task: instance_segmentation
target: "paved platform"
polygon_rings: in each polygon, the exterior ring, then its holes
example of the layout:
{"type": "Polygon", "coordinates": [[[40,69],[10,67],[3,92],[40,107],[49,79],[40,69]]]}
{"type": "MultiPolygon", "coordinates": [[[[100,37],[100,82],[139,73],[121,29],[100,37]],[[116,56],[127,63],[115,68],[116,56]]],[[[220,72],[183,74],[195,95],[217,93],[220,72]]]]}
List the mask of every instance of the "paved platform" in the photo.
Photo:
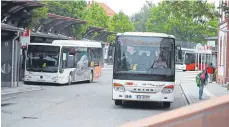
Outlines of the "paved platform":
{"type": "Polygon", "coordinates": [[[30,85],[26,85],[22,82],[20,82],[18,87],[1,87],[1,94],[2,96],[11,94],[22,93],[26,92],[35,91],[41,90],[43,89],[42,86],[30,85]]]}
{"type": "MultiPolygon", "coordinates": [[[[196,75],[200,72],[198,71],[190,71],[192,72],[186,71],[188,72],[176,72],[177,77],[176,79],[178,83],[182,88],[185,95],[187,99],[189,104],[200,102],[202,100],[199,100],[199,87],[197,87],[195,80],[196,75]]],[[[216,83],[209,83],[211,84],[206,84],[208,85],[204,88],[203,99],[202,101],[205,100],[212,98],[216,98],[215,97],[224,95],[229,93],[226,88],[221,85],[220,85],[216,83]]]]}

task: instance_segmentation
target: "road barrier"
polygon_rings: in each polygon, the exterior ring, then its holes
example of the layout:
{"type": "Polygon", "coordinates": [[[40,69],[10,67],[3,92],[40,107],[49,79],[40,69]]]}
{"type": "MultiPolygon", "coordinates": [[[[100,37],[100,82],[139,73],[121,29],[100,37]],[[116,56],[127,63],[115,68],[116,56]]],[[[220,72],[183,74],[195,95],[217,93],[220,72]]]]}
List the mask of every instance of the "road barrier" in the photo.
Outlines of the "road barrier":
{"type": "Polygon", "coordinates": [[[157,115],[137,121],[133,122],[127,123],[119,127],[229,127],[229,94],[223,96],[197,103],[184,107],[170,111],[157,115]]]}

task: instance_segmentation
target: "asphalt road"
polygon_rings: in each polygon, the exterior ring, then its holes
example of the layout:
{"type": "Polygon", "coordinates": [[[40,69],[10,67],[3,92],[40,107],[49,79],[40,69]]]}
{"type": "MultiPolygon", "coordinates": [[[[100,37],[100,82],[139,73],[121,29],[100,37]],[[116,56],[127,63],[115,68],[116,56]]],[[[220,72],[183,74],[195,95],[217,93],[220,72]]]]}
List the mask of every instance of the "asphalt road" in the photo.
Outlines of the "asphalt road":
{"type": "Polygon", "coordinates": [[[137,120],[164,112],[184,106],[185,104],[181,95],[181,90],[179,86],[176,86],[175,93],[175,100],[172,104],[170,109],[165,109],[158,103],[128,103],[122,106],[115,106],[112,100],[112,88],[111,86],[112,72],[111,68],[105,68],[103,71],[103,75],[100,80],[92,83],[80,83],[74,84],[70,86],[59,86],[47,85],[43,86],[45,90],[24,93],[13,95],[11,99],[2,101],[2,127],[93,127],[109,127],[118,126],[126,122],[137,120]]]}

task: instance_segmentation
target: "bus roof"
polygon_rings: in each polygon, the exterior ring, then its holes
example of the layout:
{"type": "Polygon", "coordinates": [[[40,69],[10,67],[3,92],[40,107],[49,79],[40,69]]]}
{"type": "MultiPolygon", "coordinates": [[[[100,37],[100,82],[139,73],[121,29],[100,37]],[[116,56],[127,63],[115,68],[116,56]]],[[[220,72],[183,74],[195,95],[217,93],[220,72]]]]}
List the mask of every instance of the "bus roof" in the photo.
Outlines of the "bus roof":
{"type": "Polygon", "coordinates": [[[161,37],[174,38],[175,40],[175,36],[173,35],[169,35],[164,33],[160,33],[148,32],[125,32],[123,33],[118,33],[117,36],[146,36],[161,37]]]}
{"type": "Polygon", "coordinates": [[[186,51],[195,52],[195,49],[191,48],[181,48],[182,51],[186,51]]]}
{"type": "Polygon", "coordinates": [[[100,42],[91,41],[79,40],[54,40],[51,44],[49,43],[31,43],[27,45],[41,45],[56,46],[67,46],[82,47],[87,47],[98,48],[102,48],[102,46],[100,42]]]}
{"type": "Polygon", "coordinates": [[[70,46],[85,47],[89,47],[98,48],[102,48],[101,42],[92,41],[82,40],[54,40],[52,43],[52,44],[64,46],[70,46]]]}

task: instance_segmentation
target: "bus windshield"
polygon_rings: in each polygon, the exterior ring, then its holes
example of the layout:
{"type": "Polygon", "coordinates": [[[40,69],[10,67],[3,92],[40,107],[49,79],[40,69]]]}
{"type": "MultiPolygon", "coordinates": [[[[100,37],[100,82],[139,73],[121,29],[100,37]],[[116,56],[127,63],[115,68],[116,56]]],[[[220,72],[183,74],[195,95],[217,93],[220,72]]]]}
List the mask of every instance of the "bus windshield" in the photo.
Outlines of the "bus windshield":
{"type": "Polygon", "coordinates": [[[156,76],[160,76],[168,78],[169,77],[173,77],[175,72],[175,43],[174,39],[170,38],[149,37],[127,36],[121,36],[117,38],[116,49],[115,57],[114,74],[131,74],[132,80],[136,78],[132,75],[135,75],[147,77],[147,74],[150,78],[150,80],[156,80],[152,75],[156,76]]]}
{"type": "Polygon", "coordinates": [[[59,55],[60,47],[58,46],[39,45],[29,45],[28,48],[27,56],[26,69],[27,71],[42,72],[51,72],[55,73],[58,72],[59,59],[59,55]]]}

